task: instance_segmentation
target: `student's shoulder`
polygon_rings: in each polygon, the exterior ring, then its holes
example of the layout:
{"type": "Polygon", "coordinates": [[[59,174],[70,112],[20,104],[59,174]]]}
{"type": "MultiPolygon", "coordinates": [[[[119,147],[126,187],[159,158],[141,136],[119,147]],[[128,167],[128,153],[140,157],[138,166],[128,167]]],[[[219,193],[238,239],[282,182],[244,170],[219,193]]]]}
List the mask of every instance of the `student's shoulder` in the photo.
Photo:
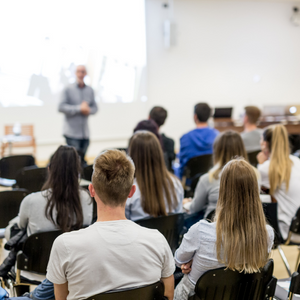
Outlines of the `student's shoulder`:
{"type": "Polygon", "coordinates": [[[35,192],[28,195],[22,200],[22,204],[24,205],[35,204],[41,204],[44,199],[46,199],[47,191],[38,191],[40,192],[35,192]]]}

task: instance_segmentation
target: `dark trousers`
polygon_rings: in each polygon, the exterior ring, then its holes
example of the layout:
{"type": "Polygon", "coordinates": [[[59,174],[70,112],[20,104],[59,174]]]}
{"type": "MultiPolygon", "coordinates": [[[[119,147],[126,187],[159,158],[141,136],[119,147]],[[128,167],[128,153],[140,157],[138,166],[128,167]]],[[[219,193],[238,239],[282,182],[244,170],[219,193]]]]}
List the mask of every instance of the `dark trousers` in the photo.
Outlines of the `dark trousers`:
{"type": "Polygon", "coordinates": [[[85,155],[87,151],[87,149],[89,145],[89,139],[80,139],[70,138],[65,136],[67,145],[72,146],[76,149],[78,153],[81,158],[81,163],[84,164],[86,163],[84,159],[85,155]]]}

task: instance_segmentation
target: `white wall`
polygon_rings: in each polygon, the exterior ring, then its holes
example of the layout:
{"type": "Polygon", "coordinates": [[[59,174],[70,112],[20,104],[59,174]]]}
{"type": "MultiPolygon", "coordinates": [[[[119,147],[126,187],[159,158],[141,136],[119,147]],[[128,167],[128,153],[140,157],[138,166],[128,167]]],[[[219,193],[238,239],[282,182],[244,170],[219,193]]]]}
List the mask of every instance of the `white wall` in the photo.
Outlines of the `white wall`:
{"type": "MultiPolygon", "coordinates": [[[[266,104],[292,104],[300,102],[300,27],[293,26],[290,22],[294,2],[271,2],[174,0],[174,18],[178,32],[176,45],[167,51],[163,45],[163,22],[168,16],[168,11],[161,5],[166,1],[158,0],[146,0],[148,79],[148,103],[117,104],[100,104],[100,113],[90,118],[91,138],[92,142],[87,156],[95,156],[101,150],[108,147],[125,146],[137,122],[147,117],[149,109],[154,105],[162,105],[168,109],[169,116],[162,130],[178,142],[180,135],[194,127],[192,117],[194,104],[200,101],[206,101],[212,106],[235,106],[235,118],[242,112],[242,107],[249,104],[257,105],[261,107],[266,104]],[[252,80],[255,75],[261,76],[261,80],[258,84],[252,80]]],[[[38,159],[47,159],[55,148],[64,141],[61,135],[63,116],[56,111],[56,106],[43,108],[39,107],[13,108],[0,108],[0,136],[5,124],[18,122],[35,124],[38,147],[38,159]]]]}
{"type": "Polygon", "coordinates": [[[169,112],[169,117],[163,130],[178,141],[179,137],[194,126],[192,121],[193,105],[198,102],[205,101],[212,106],[234,106],[235,110],[234,114],[237,118],[242,112],[242,108],[247,105],[289,104],[300,103],[300,27],[293,26],[290,21],[294,2],[222,1],[174,0],[174,18],[177,28],[177,38],[176,45],[168,50],[163,47],[163,22],[168,16],[168,10],[161,5],[167,1],[157,0],[146,0],[147,19],[148,67],[148,94],[151,105],[160,104],[166,107],[169,112]],[[255,75],[261,76],[261,82],[255,83],[253,79],[255,75]]]}

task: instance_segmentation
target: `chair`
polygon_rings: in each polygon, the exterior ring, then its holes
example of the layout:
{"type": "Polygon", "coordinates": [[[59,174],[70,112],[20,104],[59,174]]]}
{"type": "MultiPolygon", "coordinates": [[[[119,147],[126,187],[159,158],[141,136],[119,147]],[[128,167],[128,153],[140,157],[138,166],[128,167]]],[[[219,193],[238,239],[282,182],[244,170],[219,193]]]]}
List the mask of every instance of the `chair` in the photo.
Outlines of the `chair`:
{"type": "Polygon", "coordinates": [[[84,166],[82,178],[86,180],[91,181],[91,179],[93,171],[93,165],[89,165],[85,167],[84,166]]]}
{"type": "Polygon", "coordinates": [[[141,226],[153,229],[156,229],[162,233],[165,237],[168,242],[173,254],[178,247],[180,243],[181,236],[183,232],[184,221],[184,217],[182,213],[177,213],[179,214],[171,214],[167,216],[163,216],[155,218],[150,217],[148,218],[142,219],[135,221],[135,222],[141,226]]]}
{"type": "Polygon", "coordinates": [[[292,300],[294,295],[294,294],[299,295],[300,295],[300,278],[299,269],[298,271],[293,273],[291,277],[291,279],[289,291],[288,300],[292,300]]]}
{"type": "MultiPolygon", "coordinates": [[[[12,144],[15,147],[33,147],[33,154],[36,155],[36,146],[34,134],[34,126],[32,125],[21,125],[21,135],[28,136],[32,137],[31,138],[31,140],[22,142],[16,142],[12,144]]],[[[4,135],[13,135],[15,134],[13,130],[14,126],[15,125],[6,125],[4,129],[4,135]]],[[[9,145],[8,141],[1,144],[1,155],[3,158],[5,151],[5,150],[9,145]]]]}
{"type": "Polygon", "coordinates": [[[185,167],[182,179],[182,184],[186,193],[185,197],[186,196],[192,197],[200,176],[208,172],[209,170],[213,165],[212,159],[212,155],[210,154],[206,154],[208,155],[203,155],[191,158],[187,163],[185,167]]]}
{"type": "Polygon", "coordinates": [[[273,299],[276,287],[277,279],[272,276],[273,272],[274,264],[273,260],[269,260],[267,264],[262,268],[260,272],[249,274],[242,273],[223,268],[208,271],[202,276],[198,280],[195,287],[195,295],[190,297],[189,300],[252,300],[273,299]]]}
{"type": "Polygon", "coordinates": [[[36,166],[32,166],[30,167],[26,167],[22,169],[17,173],[16,178],[16,184],[12,187],[23,188],[24,188],[31,192],[36,192],[41,191],[41,189],[46,180],[47,176],[47,168],[37,168],[36,166]]]}
{"type": "Polygon", "coordinates": [[[13,156],[10,156],[0,159],[0,177],[3,178],[12,179],[16,179],[16,176],[19,170],[25,167],[32,166],[36,165],[35,164],[35,160],[33,156],[31,155],[17,155],[13,156]]]}
{"type": "Polygon", "coordinates": [[[103,293],[92,296],[86,299],[87,300],[161,300],[166,299],[164,296],[164,286],[163,282],[160,281],[153,284],[147,286],[129,289],[125,289],[116,291],[103,293]]]}
{"type": "Polygon", "coordinates": [[[256,151],[246,153],[248,154],[248,158],[249,162],[252,166],[257,167],[258,163],[257,158],[258,153],[259,153],[262,151],[260,150],[256,151]]]}
{"type": "Polygon", "coordinates": [[[281,247],[282,244],[287,245],[298,245],[298,250],[299,250],[295,268],[296,270],[300,260],[300,244],[292,241],[292,234],[300,235],[300,207],[297,211],[291,222],[288,237],[286,241],[284,241],[281,235],[278,223],[277,208],[277,203],[263,203],[263,207],[266,217],[266,218],[269,223],[273,228],[275,233],[274,248],[277,248],[286,268],[290,278],[292,275],[291,270],[285,255],[281,247]]]}
{"type": "Polygon", "coordinates": [[[38,285],[40,282],[34,280],[30,280],[22,276],[21,275],[21,271],[26,271],[44,275],[46,274],[46,270],[51,250],[54,240],[63,232],[56,230],[58,231],[53,231],[37,233],[29,236],[25,242],[21,251],[18,252],[17,257],[16,270],[12,269],[8,274],[8,278],[6,279],[6,283],[12,293],[14,290],[14,288],[20,285],[38,285]]]}
{"type": "Polygon", "coordinates": [[[23,189],[16,189],[18,190],[1,191],[0,194],[0,228],[5,228],[8,224],[9,221],[18,215],[20,204],[24,197],[26,197],[29,193],[27,190],[23,189]]]}

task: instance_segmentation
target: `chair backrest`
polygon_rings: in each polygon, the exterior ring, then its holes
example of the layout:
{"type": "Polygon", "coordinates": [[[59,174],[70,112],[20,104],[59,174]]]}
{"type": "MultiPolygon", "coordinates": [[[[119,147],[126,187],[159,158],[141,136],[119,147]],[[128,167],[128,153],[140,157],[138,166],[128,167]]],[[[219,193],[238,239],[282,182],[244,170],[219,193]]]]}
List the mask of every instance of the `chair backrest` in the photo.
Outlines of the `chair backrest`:
{"type": "Polygon", "coordinates": [[[300,234],[300,208],[298,208],[298,209],[295,216],[293,218],[290,226],[290,230],[291,232],[296,234],[300,234]]]}
{"type": "Polygon", "coordinates": [[[59,231],[51,231],[47,232],[43,232],[34,234],[29,236],[25,242],[23,246],[22,252],[18,253],[17,258],[17,269],[31,272],[41,274],[46,274],[46,270],[51,250],[54,240],[63,232],[59,231]]]}
{"type": "Polygon", "coordinates": [[[204,275],[200,277],[196,284],[195,289],[196,297],[191,299],[198,300],[253,300],[270,299],[275,291],[276,282],[277,280],[272,276],[274,265],[273,260],[269,260],[267,264],[262,268],[260,272],[251,274],[246,274],[223,268],[208,271],[204,275]]]}
{"type": "Polygon", "coordinates": [[[263,208],[267,223],[274,229],[275,236],[274,241],[274,246],[276,246],[282,243],[283,240],[281,235],[278,223],[278,218],[277,209],[278,205],[277,202],[275,203],[263,203],[263,208]]]}
{"type": "Polygon", "coordinates": [[[27,190],[23,189],[16,189],[18,190],[1,191],[0,194],[0,228],[3,228],[7,226],[9,221],[18,215],[20,204],[24,197],[26,197],[29,193],[27,190]]]}
{"type": "Polygon", "coordinates": [[[32,166],[30,167],[26,167],[22,169],[17,173],[16,178],[16,186],[19,188],[24,188],[31,192],[36,192],[41,191],[41,189],[46,180],[47,176],[47,168],[37,168],[36,166],[32,166]]]}
{"type": "Polygon", "coordinates": [[[184,217],[182,213],[177,213],[179,214],[171,214],[167,216],[163,216],[155,218],[147,218],[135,221],[138,224],[144,227],[150,228],[152,229],[156,229],[162,233],[165,237],[173,253],[174,253],[177,248],[178,248],[180,239],[180,236],[183,231],[184,221],[184,217]]]}
{"type": "Polygon", "coordinates": [[[259,153],[262,151],[260,150],[256,151],[246,153],[248,154],[248,158],[249,162],[252,166],[257,167],[258,163],[257,158],[258,153],[259,153]]]}
{"type": "Polygon", "coordinates": [[[84,166],[83,173],[83,179],[90,181],[91,181],[91,179],[93,171],[93,165],[89,165],[85,167],[84,166]]]}
{"type": "Polygon", "coordinates": [[[294,272],[292,275],[290,284],[289,293],[289,297],[288,299],[292,300],[294,294],[299,295],[300,295],[300,274],[298,272],[294,272]]]}
{"type": "Polygon", "coordinates": [[[164,284],[160,281],[153,284],[147,286],[135,288],[121,290],[110,292],[98,294],[90,297],[85,300],[160,300],[165,299],[164,296],[164,284]]]}
{"type": "Polygon", "coordinates": [[[31,155],[13,155],[15,156],[11,156],[3,157],[0,161],[0,177],[10,179],[16,179],[16,176],[19,170],[25,167],[31,166],[35,165],[35,160],[33,156],[31,155]]]}
{"type": "Polygon", "coordinates": [[[198,176],[198,177],[202,174],[207,173],[209,170],[213,165],[212,155],[210,154],[206,154],[208,155],[203,155],[191,158],[187,163],[187,164],[184,171],[184,177],[185,175],[187,179],[190,179],[194,177],[194,176],[198,176]]]}
{"type": "MultiPolygon", "coordinates": [[[[34,125],[21,125],[21,135],[25,135],[34,137],[34,125]]],[[[4,129],[5,133],[5,135],[14,135],[14,133],[13,131],[14,125],[6,125],[4,129]]]]}

